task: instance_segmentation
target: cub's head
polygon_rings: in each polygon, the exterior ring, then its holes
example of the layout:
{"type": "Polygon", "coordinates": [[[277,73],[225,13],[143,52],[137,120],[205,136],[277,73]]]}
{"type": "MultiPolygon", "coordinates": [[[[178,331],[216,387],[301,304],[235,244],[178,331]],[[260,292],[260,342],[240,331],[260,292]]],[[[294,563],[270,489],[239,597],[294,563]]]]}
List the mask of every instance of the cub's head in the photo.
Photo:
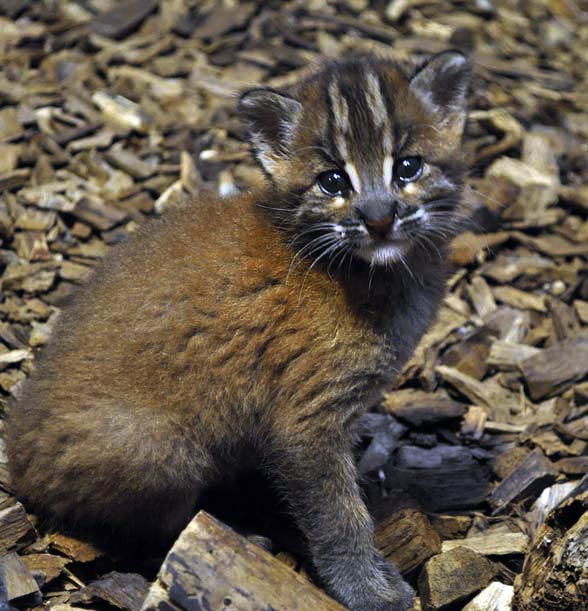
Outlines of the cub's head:
{"type": "Polygon", "coordinates": [[[243,94],[239,105],[257,160],[277,190],[285,195],[273,204],[284,227],[303,243],[303,253],[316,259],[333,260],[348,255],[361,258],[373,265],[389,265],[406,257],[415,246],[435,250],[455,233],[460,215],[460,196],[465,168],[461,145],[466,115],[465,101],[469,78],[468,61],[458,52],[448,51],[435,56],[410,75],[390,61],[368,56],[330,64],[287,91],[253,89],[243,94]]]}

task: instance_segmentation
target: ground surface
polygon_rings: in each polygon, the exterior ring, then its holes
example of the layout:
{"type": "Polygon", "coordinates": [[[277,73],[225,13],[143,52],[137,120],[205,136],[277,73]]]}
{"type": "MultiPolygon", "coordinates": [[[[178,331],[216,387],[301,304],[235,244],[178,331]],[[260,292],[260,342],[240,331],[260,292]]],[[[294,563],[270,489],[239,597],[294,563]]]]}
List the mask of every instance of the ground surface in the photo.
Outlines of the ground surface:
{"type": "MultiPolygon", "coordinates": [[[[528,545],[549,509],[573,490],[588,471],[588,77],[588,6],[572,1],[519,1],[429,2],[422,0],[370,2],[366,0],[265,2],[174,0],[110,1],[2,0],[0,4],[0,260],[2,271],[0,313],[0,388],[3,412],[47,340],[61,303],[82,284],[103,254],[149,216],[211,188],[225,194],[260,182],[234,113],[234,96],[240,89],[262,82],[278,88],[321,57],[338,57],[357,50],[373,50],[406,62],[452,46],[469,54],[475,67],[467,150],[472,169],[467,193],[475,211],[473,230],[456,241],[453,257],[457,269],[438,320],[377,415],[367,419],[360,465],[379,521],[379,544],[418,587],[424,608],[459,609],[491,580],[510,586],[522,569],[528,545]],[[469,537],[477,559],[491,559],[470,591],[443,600],[430,583],[438,558],[448,559],[453,540],[469,537]]],[[[10,594],[15,608],[90,606],[138,609],[147,585],[139,565],[123,565],[77,541],[35,531],[33,518],[11,496],[4,458],[0,463],[0,553],[21,578],[22,589],[10,594]]],[[[297,567],[299,560],[276,548],[279,558],[297,567]]],[[[512,591],[498,587],[507,600],[512,591]]]]}

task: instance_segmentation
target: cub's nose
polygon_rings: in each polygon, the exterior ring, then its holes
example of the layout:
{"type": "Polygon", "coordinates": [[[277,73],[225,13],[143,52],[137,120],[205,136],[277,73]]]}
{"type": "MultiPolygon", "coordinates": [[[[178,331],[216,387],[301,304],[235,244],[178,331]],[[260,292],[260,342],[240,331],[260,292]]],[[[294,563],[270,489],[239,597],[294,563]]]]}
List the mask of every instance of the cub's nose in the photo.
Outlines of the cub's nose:
{"type": "Polygon", "coordinates": [[[372,206],[363,210],[358,210],[359,215],[373,239],[386,239],[391,233],[395,219],[397,215],[398,204],[394,202],[391,204],[386,201],[386,205],[372,206]]]}
{"type": "Polygon", "coordinates": [[[375,219],[365,218],[364,222],[372,238],[377,239],[385,239],[389,234],[392,228],[394,216],[390,215],[380,219],[375,219]]]}

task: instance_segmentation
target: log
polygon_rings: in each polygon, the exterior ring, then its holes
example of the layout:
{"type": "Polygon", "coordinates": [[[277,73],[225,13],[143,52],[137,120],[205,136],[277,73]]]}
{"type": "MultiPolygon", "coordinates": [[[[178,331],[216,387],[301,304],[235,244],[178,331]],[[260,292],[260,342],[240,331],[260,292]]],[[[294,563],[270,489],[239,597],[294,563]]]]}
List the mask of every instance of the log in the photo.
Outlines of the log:
{"type": "Polygon", "coordinates": [[[522,573],[515,582],[514,611],[586,611],[588,598],[588,492],[584,492],[579,495],[564,502],[553,511],[538,531],[524,564],[522,573]]]}
{"type": "Polygon", "coordinates": [[[182,533],[168,554],[143,604],[142,611],[165,611],[170,609],[186,611],[237,611],[258,611],[265,608],[274,611],[344,611],[343,607],[314,586],[307,580],[264,550],[255,545],[201,510],[182,533]]]}

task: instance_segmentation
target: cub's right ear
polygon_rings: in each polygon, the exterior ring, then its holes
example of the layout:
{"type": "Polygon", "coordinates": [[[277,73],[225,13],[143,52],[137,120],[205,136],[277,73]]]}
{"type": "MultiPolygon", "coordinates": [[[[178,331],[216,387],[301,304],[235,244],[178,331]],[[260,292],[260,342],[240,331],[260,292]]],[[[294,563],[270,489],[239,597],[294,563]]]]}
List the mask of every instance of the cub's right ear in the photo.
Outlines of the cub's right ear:
{"type": "Polygon", "coordinates": [[[295,130],[300,120],[302,105],[296,100],[283,93],[268,89],[252,89],[242,94],[239,101],[238,108],[254,150],[257,159],[267,173],[272,174],[278,160],[288,155],[295,130]]]}

